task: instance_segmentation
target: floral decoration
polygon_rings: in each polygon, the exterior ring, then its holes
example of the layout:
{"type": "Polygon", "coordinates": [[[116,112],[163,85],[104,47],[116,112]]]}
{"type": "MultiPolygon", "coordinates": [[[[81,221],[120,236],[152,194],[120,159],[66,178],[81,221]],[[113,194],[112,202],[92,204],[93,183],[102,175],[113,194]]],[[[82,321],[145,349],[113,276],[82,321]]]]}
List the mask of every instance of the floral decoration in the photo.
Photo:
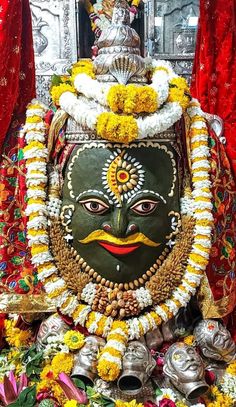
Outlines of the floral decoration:
{"type": "MultiPolygon", "coordinates": [[[[140,403],[134,399],[128,402],[121,399],[115,401],[99,393],[97,389],[87,386],[81,381],[75,382],[70,377],[74,364],[74,355],[75,349],[65,351],[60,351],[55,355],[51,354],[49,357],[45,358],[49,351],[45,348],[38,353],[33,342],[34,333],[29,329],[25,332],[29,335],[22,340],[19,348],[17,342],[4,349],[1,356],[5,358],[5,370],[4,375],[0,376],[0,399],[3,405],[9,405],[9,393],[7,390],[11,384],[14,386],[14,399],[16,407],[20,407],[22,402],[31,407],[42,406],[75,406],[84,405],[102,407],[108,403],[110,407],[188,407],[186,400],[180,398],[179,394],[175,393],[174,389],[155,387],[156,396],[151,400],[140,403]],[[17,365],[14,361],[14,355],[17,355],[17,365]]],[[[220,382],[215,385],[210,387],[208,393],[199,399],[192,407],[233,407],[236,400],[235,388],[236,374],[236,361],[232,361],[228,366],[220,382]]],[[[118,369],[112,364],[119,352],[122,353],[123,346],[127,339],[127,328],[124,322],[120,321],[113,324],[108,341],[102,352],[99,368],[106,372],[105,374],[111,377],[113,368],[118,369]],[[126,337],[123,335],[126,331],[126,337]]],[[[14,321],[13,317],[8,317],[6,326],[12,326],[14,321]]],[[[63,335],[60,340],[62,346],[64,342],[63,335]]],[[[4,338],[7,339],[7,329],[4,333],[4,338]]],[[[68,332],[76,333],[77,331],[69,330],[68,332]]],[[[51,341],[48,346],[54,346],[51,341]]]]}
{"type": "Polygon", "coordinates": [[[66,333],[64,336],[64,342],[68,347],[71,350],[76,350],[81,348],[84,344],[84,339],[85,339],[84,335],[77,331],[71,330],[67,332],[66,333]]]}
{"type": "MultiPolygon", "coordinates": [[[[119,340],[115,347],[106,345],[109,351],[101,354],[99,360],[99,374],[108,381],[113,380],[118,376],[121,366],[121,361],[127,341],[141,336],[175,315],[179,308],[187,304],[200,282],[208,261],[211,244],[212,210],[208,160],[209,152],[207,127],[197,100],[192,100],[189,104],[187,111],[190,121],[190,131],[189,136],[191,152],[193,193],[190,207],[186,198],[182,198],[182,215],[187,214],[195,218],[194,241],[187,262],[186,270],[181,283],[166,301],[154,307],[150,311],[133,318],[129,318],[119,327],[119,340]]],[[[29,246],[31,247],[32,263],[37,266],[39,278],[43,283],[48,296],[53,299],[63,314],[71,316],[75,322],[87,328],[90,333],[100,335],[108,339],[112,333],[114,324],[121,322],[97,312],[92,311],[91,306],[80,303],[77,298],[67,287],[66,281],[60,277],[49,249],[49,241],[47,227],[47,211],[45,205],[45,189],[47,181],[46,164],[47,149],[45,143],[45,126],[43,120],[45,109],[36,102],[28,107],[26,124],[24,130],[26,139],[28,143],[24,150],[26,160],[27,174],[28,196],[27,214],[29,215],[28,230],[29,246]]],[[[107,135],[111,137],[110,128],[114,129],[115,114],[111,112],[103,112],[98,119],[98,124],[101,124],[100,135],[107,135]],[[103,127],[100,121],[106,123],[103,127]]],[[[152,124],[153,117],[159,114],[162,120],[166,120],[162,110],[167,109],[166,113],[169,118],[168,106],[177,106],[181,115],[183,111],[179,103],[175,102],[168,102],[160,111],[145,118],[136,119],[139,126],[138,120],[152,120],[148,125],[155,129],[156,125],[152,124]]],[[[155,68],[166,76],[166,82],[168,85],[168,78],[177,78],[166,62],[163,66],[159,64],[155,68]]],[[[96,127],[96,120],[92,119],[92,114],[84,102],[81,105],[82,109],[79,114],[83,121],[91,119],[96,127]],[[86,111],[86,115],[82,112],[86,111]]],[[[125,131],[125,127],[119,126],[121,133],[116,135],[116,139],[121,135],[121,141],[129,142],[128,138],[130,133],[125,131]]],[[[69,94],[74,99],[74,106],[78,100],[74,94],[67,92],[61,95],[60,102],[69,94]]],[[[134,127],[135,119],[131,116],[127,116],[134,127]]],[[[116,116],[121,120],[126,120],[126,116],[116,116]]],[[[145,129],[144,134],[149,134],[149,130],[145,129]]],[[[179,86],[185,87],[181,80],[179,86]]],[[[154,77],[154,84],[158,82],[154,77]]],[[[75,78],[75,88],[77,83],[75,78]]],[[[66,111],[70,114],[70,109],[66,111]]]]}

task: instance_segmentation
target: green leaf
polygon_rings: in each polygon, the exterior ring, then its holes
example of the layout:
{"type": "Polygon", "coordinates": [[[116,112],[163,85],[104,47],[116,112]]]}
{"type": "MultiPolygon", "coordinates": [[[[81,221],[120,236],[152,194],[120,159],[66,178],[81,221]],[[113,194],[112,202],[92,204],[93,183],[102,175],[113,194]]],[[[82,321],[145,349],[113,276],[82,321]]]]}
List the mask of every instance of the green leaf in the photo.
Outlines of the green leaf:
{"type": "Polygon", "coordinates": [[[5,227],[5,222],[0,222],[0,233],[4,232],[3,231],[4,225],[5,227]]]}
{"type": "Polygon", "coordinates": [[[35,386],[28,387],[22,391],[15,402],[9,405],[9,406],[14,407],[35,407],[36,403],[36,386],[34,385],[35,386]]]}
{"type": "Polygon", "coordinates": [[[61,84],[62,82],[61,77],[58,75],[54,74],[52,77],[51,82],[51,86],[57,86],[61,84]]]}
{"type": "Polygon", "coordinates": [[[86,387],[83,381],[77,378],[73,378],[73,381],[76,386],[81,389],[86,390],[86,387]]]}
{"type": "Polygon", "coordinates": [[[41,372],[41,365],[43,361],[43,352],[37,352],[37,350],[35,344],[25,352],[24,356],[22,361],[26,367],[26,373],[27,375],[31,380],[38,381],[40,372],[41,372]]]}
{"type": "Polygon", "coordinates": [[[162,395],[163,394],[160,388],[158,386],[155,390],[155,395],[158,396],[162,395]]]}

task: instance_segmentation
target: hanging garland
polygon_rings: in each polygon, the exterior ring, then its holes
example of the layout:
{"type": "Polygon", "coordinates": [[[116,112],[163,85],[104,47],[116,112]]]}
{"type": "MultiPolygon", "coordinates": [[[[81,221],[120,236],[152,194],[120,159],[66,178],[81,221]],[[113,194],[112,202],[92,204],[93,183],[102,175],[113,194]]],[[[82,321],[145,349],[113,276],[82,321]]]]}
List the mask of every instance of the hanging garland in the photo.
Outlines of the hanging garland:
{"type": "Polygon", "coordinates": [[[52,87],[51,92],[53,102],[71,116],[76,122],[82,126],[86,126],[90,131],[96,131],[100,137],[113,142],[125,143],[129,143],[134,140],[153,136],[158,133],[166,130],[179,120],[189,104],[190,98],[188,85],[184,79],[176,75],[170,65],[164,61],[153,61],[152,72],[152,84],[141,87],[137,85],[118,85],[104,84],[95,79],[92,62],[87,60],[86,62],[81,61],[81,66],[76,65],[72,69],[71,74],[71,78],[68,78],[68,83],[58,83],[52,87]]]}
{"type": "MultiPolygon", "coordinates": [[[[175,315],[180,307],[186,306],[190,298],[195,292],[207,265],[211,243],[212,211],[208,158],[209,152],[207,127],[200,108],[198,102],[193,100],[189,105],[187,112],[191,120],[190,133],[193,193],[192,191],[193,203],[187,214],[194,216],[195,222],[193,245],[187,260],[187,266],[181,284],[174,289],[170,298],[159,305],[153,307],[151,311],[134,318],[129,318],[124,322],[115,319],[92,310],[90,305],[80,303],[76,295],[72,293],[64,279],[60,277],[49,249],[49,242],[47,226],[47,216],[45,192],[47,180],[46,165],[47,149],[45,143],[45,127],[43,119],[45,108],[36,102],[30,105],[27,111],[27,117],[24,131],[26,135],[27,145],[24,150],[25,160],[26,158],[28,198],[27,213],[29,217],[28,226],[28,234],[29,244],[31,248],[32,262],[38,268],[39,278],[44,284],[46,292],[63,314],[71,316],[75,323],[86,327],[91,334],[97,334],[109,339],[106,347],[106,352],[99,357],[99,373],[104,380],[115,380],[119,375],[122,357],[127,341],[137,338],[154,329],[163,322],[175,315]],[[119,335],[115,341],[110,342],[112,335],[119,335]],[[34,189],[34,197],[31,198],[34,189]]],[[[188,207],[183,197],[183,209],[188,207]]]]}

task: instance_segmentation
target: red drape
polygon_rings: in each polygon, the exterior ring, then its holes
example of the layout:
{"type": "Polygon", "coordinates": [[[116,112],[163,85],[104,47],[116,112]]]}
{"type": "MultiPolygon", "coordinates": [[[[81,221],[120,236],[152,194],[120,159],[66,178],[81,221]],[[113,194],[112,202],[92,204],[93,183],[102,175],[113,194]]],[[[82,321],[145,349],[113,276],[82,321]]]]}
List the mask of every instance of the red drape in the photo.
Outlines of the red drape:
{"type": "Polygon", "coordinates": [[[225,136],[227,139],[226,151],[236,176],[236,0],[200,0],[200,17],[194,67],[193,71],[191,91],[192,95],[198,98],[204,111],[218,115],[224,120],[225,130],[225,136]]]}
{"type": "MultiPolygon", "coordinates": [[[[191,92],[194,97],[198,98],[204,111],[219,115],[224,121],[224,135],[227,140],[226,146],[222,145],[214,134],[210,139],[211,149],[211,169],[214,216],[214,229],[210,261],[206,271],[211,290],[206,297],[206,302],[211,316],[225,317],[233,312],[236,296],[236,188],[235,184],[236,168],[236,0],[200,0],[200,17],[198,30],[196,52],[192,79],[191,92]]],[[[236,335],[236,326],[234,333],[236,335]]]]}
{"type": "Polygon", "coordinates": [[[32,36],[31,16],[30,13],[29,0],[2,0],[0,3],[0,152],[3,145],[4,139],[13,117],[24,112],[27,104],[35,95],[35,72],[32,36]]]}
{"type": "Polygon", "coordinates": [[[26,238],[25,194],[26,190],[25,183],[25,169],[22,152],[24,141],[19,134],[20,127],[24,121],[24,116],[27,104],[35,97],[35,71],[31,19],[29,0],[1,0],[0,5],[0,291],[13,291],[19,293],[31,293],[37,291],[38,283],[36,274],[32,268],[30,261],[26,238]]]}

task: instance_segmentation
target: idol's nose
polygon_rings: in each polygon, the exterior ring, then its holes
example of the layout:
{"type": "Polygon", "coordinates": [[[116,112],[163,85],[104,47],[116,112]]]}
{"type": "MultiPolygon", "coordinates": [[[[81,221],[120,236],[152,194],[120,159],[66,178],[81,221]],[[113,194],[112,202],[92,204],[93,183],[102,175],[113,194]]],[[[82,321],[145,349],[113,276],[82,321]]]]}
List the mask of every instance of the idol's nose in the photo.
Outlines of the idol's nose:
{"type": "Polygon", "coordinates": [[[117,237],[125,237],[138,232],[139,229],[137,225],[133,222],[129,222],[129,221],[126,210],[123,208],[115,208],[111,215],[111,220],[108,222],[104,222],[103,225],[103,229],[107,232],[117,237]]]}

